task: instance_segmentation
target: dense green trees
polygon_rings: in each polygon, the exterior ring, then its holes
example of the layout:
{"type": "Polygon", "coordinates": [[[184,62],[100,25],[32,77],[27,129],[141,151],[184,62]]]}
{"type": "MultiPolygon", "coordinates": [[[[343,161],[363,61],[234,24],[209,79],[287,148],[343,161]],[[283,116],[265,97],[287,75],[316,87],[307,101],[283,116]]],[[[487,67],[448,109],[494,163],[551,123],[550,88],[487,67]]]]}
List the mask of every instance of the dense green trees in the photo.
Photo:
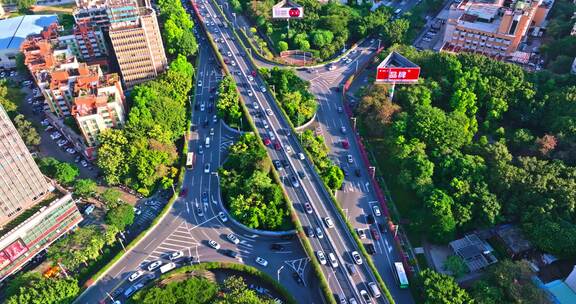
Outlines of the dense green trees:
{"type": "Polygon", "coordinates": [[[168,185],[176,178],[178,154],[176,150],[175,141],[182,137],[186,129],[186,106],[188,102],[188,93],[192,87],[192,78],[194,70],[191,64],[187,62],[185,57],[181,55],[170,64],[170,69],[157,79],[135,87],[131,95],[133,102],[124,130],[112,129],[102,132],[99,138],[101,145],[99,149],[98,165],[103,171],[105,180],[108,184],[113,185],[123,183],[135,189],[143,195],[148,195],[151,189],[161,181],[163,185],[168,185]]]}
{"type": "Polygon", "coordinates": [[[519,261],[513,262],[509,260],[503,260],[488,269],[486,278],[476,282],[471,290],[472,297],[476,303],[484,304],[503,303],[531,303],[540,304],[549,303],[547,298],[542,290],[535,286],[531,278],[534,275],[527,261],[519,261]]]}
{"type": "Polygon", "coordinates": [[[179,54],[185,56],[189,56],[195,54],[198,48],[198,44],[192,31],[194,25],[190,17],[183,7],[180,1],[176,0],[161,0],[157,2],[160,9],[160,18],[164,23],[162,30],[162,35],[165,41],[166,50],[170,54],[175,55],[179,54]]]}
{"type": "Polygon", "coordinates": [[[457,233],[481,227],[489,227],[503,221],[519,222],[529,237],[539,248],[564,257],[576,257],[576,238],[571,236],[576,229],[576,194],[573,190],[576,186],[576,102],[576,81],[572,78],[558,77],[546,72],[535,74],[526,74],[517,66],[470,54],[452,55],[443,53],[417,52],[412,48],[398,47],[402,54],[422,67],[422,79],[419,85],[398,87],[393,101],[386,100],[386,88],[373,88],[360,103],[357,113],[372,139],[379,137],[392,158],[397,181],[407,189],[414,192],[420,201],[407,216],[412,218],[411,228],[427,233],[433,240],[447,242],[457,233]]]}
{"type": "Polygon", "coordinates": [[[106,204],[107,208],[111,209],[117,207],[119,203],[119,201],[121,194],[119,190],[112,188],[107,188],[100,195],[103,202],[106,204]]]}
{"type": "Polygon", "coordinates": [[[28,146],[37,146],[40,144],[41,140],[40,136],[37,131],[35,127],[33,126],[31,122],[25,119],[24,115],[20,114],[14,117],[14,124],[20,136],[24,142],[28,146]]]}
{"type": "Polygon", "coordinates": [[[134,220],[135,215],[134,210],[132,206],[126,203],[121,203],[115,207],[109,210],[106,215],[106,224],[114,226],[120,231],[125,231],[126,227],[132,224],[134,220]]]}
{"type": "Polygon", "coordinates": [[[75,270],[81,265],[86,265],[90,261],[97,259],[101,253],[101,251],[105,244],[105,240],[100,227],[96,226],[87,226],[85,227],[79,228],[65,238],[62,238],[57,241],[48,248],[48,256],[51,261],[60,263],[69,270],[75,270]]]}
{"type": "Polygon", "coordinates": [[[296,0],[296,2],[304,7],[306,17],[298,20],[291,19],[288,28],[285,21],[273,21],[271,17],[272,6],[277,2],[273,0],[267,0],[255,2],[248,0],[238,0],[240,4],[239,9],[243,10],[253,21],[263,33],[274,39],[279,50],[296,49],[311,51],[319,58],[326,59],[337,54],[348,43],[353,43],[369,35],[381,33],[386,43],[395,43],[404,41],[410,23],[405,19],[391,20],[391,9],[383,6],[372,12],[369,5],[355,6],[349,6],[336,1],[331,1],[325,4],[312,0],[296,0]]]}
{"type": "Polygon", "coordinates": [[[74,186],[74,194],[75,194],[81,197],[90,197],[94,195],[95,194],[97,185],[96,182],[90,179],[79,179],[75,181],[74,186]]]}
{"type": "Polygon", "coordinates": [[[271,166],[265,150],[259,143],[254,134],[248,133],[241,136],[238,142],[231,146],[227,161],[219,171],[219,175],[221,178],[222,194],[232,216],[239,221],[251,228],[270,230],[285,229],[289,223],[287,206],[282,194],[282,190],[279,185],[275,184],[270,175],[271,166]]]}
{"type": "Polygon", "coordinates": [[[240,96],[237,90],[236,84],[234,80],[230,75],[224,76],[219,85],[216,105],[216,109],[218,117],[223,119],[228,125],[234,128],[239,126],[243,117],[243,114],[240,103],[240,96]]]}
{"type": "Polygon", "coordinates": [[[447,275],[441,274],[429,269],[426,269],[420,272],[418,283],[422,291],[422,295],[423,303],[430,304],[472,304],[474,302],[469,295],[464,289],[460,288],[453,278],[447,275]]]}
{"type": "Polygon", "coordinates": [[[7,288],[6,293],[7,298],[5,303],[10,304],[59,304],[72,303],[80,291],[77,280],[70,278],[45,278],[40,273],[34,272],[27,272],[19,275],[10,281],[7,288]]]}
{"type": "Polygon", "coordinates": [[[55,179],[63,185],[68,185],[72,184],[79,173],[78,167],[72,164],[65,162],[61,162],[52,157],[46,157],[38,160],[38,165],[42,173],[50,177],[55,179]]]}
{"type": "Polygon", "coordinates": [[[274,303],[272,299],[260,296],[253,290],[249,289],[242,277],[232,276],[228,278],[220,285],[205,278],[200,276],[196,276],[180,281],[176,281],[168,283],[164,286],[155,286],[137,293],[134,295],[133,300],[139,303],[146,304],[174,304],[178,303],[201,304],[215,303],[222,304],[254,304],[259,303],[266,304],[270,304],[274,303]]]}
{"type": "Polygon", "coordinates": [[[280,69],[276,67],[270,70],[266,69],[260,69],[265,80],[273,89],[281,106],[294,126],[299,126],[312,119],[317,109],[317,103],[314,96],[308,91],[310,83],[302,80],[297,76],[293,70],[287,69],[280,69]]]}
{"type": "Polygon", "coordinates": [[[552,71],[556,73],[569,73],[572,61],[576,55],[576,37],[569,35],[572,29],[573,23],[572,19],[573,15],[576,11],[576,6],[572,1],[566,0],[559,0],[555,2],[550,14],[549,23],[546,27],[546,39],[541,48],[541,52],[546,58],[547,67],[552,71]]]}
{"type": "Polygon", "coordinates": [[[328,156],[329,150],[324,141],[323,137],[315,136],[311,130],[305,130],[302,134],[301,138],[302,140],[302,144],[306,151],[312,155],[312,159],[321,177],[331,190],[336,190],[341,188],[344,181],[344,174],[341,168],[336,165],[328,156]]]}

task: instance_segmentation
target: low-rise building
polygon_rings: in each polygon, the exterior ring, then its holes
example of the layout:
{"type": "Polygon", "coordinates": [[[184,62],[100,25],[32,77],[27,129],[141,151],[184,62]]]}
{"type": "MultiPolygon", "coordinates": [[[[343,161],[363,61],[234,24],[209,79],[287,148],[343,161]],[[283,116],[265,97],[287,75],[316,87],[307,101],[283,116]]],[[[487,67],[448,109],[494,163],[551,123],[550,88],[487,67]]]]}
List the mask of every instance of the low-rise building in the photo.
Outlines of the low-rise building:
{"type": "MultiPolygon", "coordinates": [[[[76,143],[74,134],[64,134],[66,138],[87,158],[91,160],[96,157],[97,137],[104,129],[123,126],[125,114],[124,103],[125,97],[118,74],[110,74],[104,75],[98,64],[90,65],[79,62],[68,47],[58,44],[58,39],[48,32],[42,34],[29,37],[22,45],[22,50],[24,57],[24,62],[33,76],[45,100],[45,109],[58,118],[63,119],[70,116],[74,117],[83,138],[80,142],[76,143]]],[[[53,115],[48,115],[49,120],[59,130],[65,133],[69,133],[68,128],[58,128],[61,124],[55,119],[51,119],[53,115]]]]}
{"type": "Polygon", "coordinates": [[[442,51],[457,52],[475,52],[502,59],[507,57],[518,50],[519,46],[526,38],[531,26],[540,26],[544,20],[549,10],[549,3],[541,0],[466,0],[451,5],[443,39],[442,51]]]}
{"type": "Polygon", "coordinates": [[[83,219],[70,193],[60,193],[56,191],[57,197],[45,205],[41,203],[40,208],[33,214],[22,221],[15,227],[7,231],[1,231],[0,244],[0,282],[19,270],[35,257],[35,255],[44,250],[60,237],[78,225],[83,219]]]}
{"type": "Polygon", "coordinates": [[[3,20],[0,20],[0,67],[7,69],[14,68],[16,67],[16,58],[20,51],[20,46],[29,35],[38,34],[46,27],[58,20],[56,15],[28,15],[24,16],[20,16],[3,20]]]}
{"type": "Polygon", "coordinates": [[[494,256],[492,247],[485,241],[481,239],[475,234],[469,234],[463,238],[450,242],[449,245],[453,252],[462,259],[472,273],[473,272],[478,271],[487,267],[488,266],[497,262],[497,258],[494,256]]]}

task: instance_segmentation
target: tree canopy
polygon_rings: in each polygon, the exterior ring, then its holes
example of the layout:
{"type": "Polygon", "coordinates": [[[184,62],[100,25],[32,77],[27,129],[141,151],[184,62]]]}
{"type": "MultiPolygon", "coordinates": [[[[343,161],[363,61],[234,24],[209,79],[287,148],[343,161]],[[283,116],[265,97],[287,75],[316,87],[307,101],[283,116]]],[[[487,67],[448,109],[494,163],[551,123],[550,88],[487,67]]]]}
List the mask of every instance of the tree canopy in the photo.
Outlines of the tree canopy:
{"type": "Polygon", "coordinates": [[[177,0],[159,0],[157,3],[160,9],[160,19],[164,22],[164,26],[162,28],[162,35],[164,39],[167,52],[172,55],[182,55],[186,57],[195,54],[199,48],[195,37],[192,31],[194,24],[192,20],[183,7],[181,2],[177,0]]]}
{"type": "Polygon", "coordinates": [[[251,228],[270,230],[286,229],[289,224],[287,205],[282,194],[282,190],[270,176],[271,165],[265,150],[252,133],[245,133],[239,140],[230,147],[229,155],[227,160],[219,171],[219,175],[221,178],[222,194],[232,216],[239,221],[251,228]]]}
{"type": "Polygon", "coordinates": [[[423,303],[428,304],[470,304],[474,303],[467,291],[459,287],[452,277],[438,273],[430,269],[425,269],[419,273],[419,283],[422,293],[423,303]]]}
{"type": "Polygon", "coordinates": [[[20,275],[9,283],[8,291],[6,295],[7,299],[5,303],[10,304],[61,304],[72,303],[80,292],[80,288],[76,279],[70,278],[45,278],[40,273],[34,272],[28,272],[20,275]]]}
{"type": "MultiPolygon", "coordinates": [[[[172,180],[176,179],[178,154],[176,150],[175,142],[184,135],[186,128],[186,107],[188,103],[188,93],[192,87],[192,77],[194,73],[194,69],[184,56],[179,55],[170,65],[170,69],[155,80],[136,86],[133,90],[131,96],[133,104],[124,129],[107,129],[99,135],[100,146],[97,164],[102,170],[106,182],[111,185],[122,183],[127,185],[144,195],[148,195],[151,189],[161,181],[172,180]]],[[[170,181],[162,184],[169,185],[170,181]]]]}

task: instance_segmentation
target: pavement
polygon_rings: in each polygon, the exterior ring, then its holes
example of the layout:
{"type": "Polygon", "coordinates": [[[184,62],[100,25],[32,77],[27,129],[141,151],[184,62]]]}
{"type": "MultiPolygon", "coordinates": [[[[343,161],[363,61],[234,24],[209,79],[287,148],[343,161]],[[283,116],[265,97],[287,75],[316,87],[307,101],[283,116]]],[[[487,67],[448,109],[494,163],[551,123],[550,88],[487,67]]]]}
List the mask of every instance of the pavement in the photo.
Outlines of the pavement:
{"type": "MultiPolygon", "coordinates": [[[[251,80],[248,76],[257,69],[244,56],[238,41],[234,40],[230,29],[219,25],[224,21],[211,0],[196,3],[205,20],[211,35],[219,41],[217,46],[224,57],[228,57],[228,67],[233,75],[243,98],[256,124],[257,130],[263,138],[269,138],[278,145],[274,148],[272,144],[266,149],[272,160],[282,160],[288,163],[285,169],[279,170],[283,185],[289,196],[303,225],[321,230],[323,238],[313,237],[309,239],[315,252],[321,251],[326,255],[333,253],[338,263],[338,267],[323,266],[322,269],[330,287],[335,295],[342,295],[347,299],[353,298],[360,300],[360,290],[368,290],[367,283],[376,281],[374,275],[365,263],[357,266],[352,259],[351,252],[359,250],[351,234],[337,210],[330,200],[329,194],[308,159],[299,160],[296,155],[303,151],[295,135],[288,132],[290,126],[271,96],[264,88],[264,81],[258,76],[251,80]],[[304,202],[309,202],[315,212],[307,213],[303,207],[304,202]],[[356,270],[356,275],[352,276],[346,268],[345,263],[356,270]],[[332,219],[334,227],[330,228],[325,223],[326,218],[332,219]],[[298,187],[290,181],[293,176],[298,180],[298,187]],[[299,180],[297,172],[303,173],[305,178],[299,180]],[[249,96],[248,90],[254,92],[254,96],[249,96]],[[265,120],[269,128],[264,125],[265,120]]],[[[376,302],[385,302],[383,298],[371,299],[376,302]]]]}
{"type": "Polygon", "coordinates": [[[200,108],[192,112],[192,119],[195,130],[189,143],[189,150],[197,153],[196,162],[193,169],[187,170],[180,196],[166,215],[138,244],[113,265],[105,275],[78,298],[74,303],[89,303],[112,302],[112,299],[124,302],[125,298],[120,291],[141,282],[147,282],[146,275],[160,276],[159,270],[148,271],[147,266],[156,261],[168,264],[170,254],[179,251],[183,252],[183,257],[175,262],[181,266],[189,262],[222,261],[242,263],[259,268],[281,282],[292,294],[309,299],[311,303],[321,303],[319,290],[307,257],[297,238],[264,237],[250,232],[234,224],[230,220],[224,221],[217,214],[222,211],[218,178],[215,172],[225,158],[228,148],[239,135],[224,127],[221,121],[213,122],[214,110],[209,112],[213,92],[222,76],[211,51],[206,43],[202,43],[199,50],[200,64],[197,68],[196,89],[196,104],[205,104],[203,112],[200,108]],[[142,270],[145,274],[131,282],[127,278],[137,270],[142,270]],[[263,267],[254,262],[257,255],[269,261],[267,267],[263,267]],[[229,241],[227,237],[231,232],[241,241],[236,245],[229,241]],[[221,247],[218,251],[208,246],[208,240],[215,240],[221,247]],[[234,250],[238,257],[232,258],[224,255],[224,250],[234,250]],[[283,248],[277,251],[271,250],[271,244],[280,244],[283,248]],[[303,281],[306,286],[298,284],[294,277],[295,272],[303,281]],[[205,137],[212,138],[209,147],[205,146],[205,137]],[[203,172],[206,164],[210,164],[210,169],[208,173],[203,172]],[[202,195],[205,191],[208,199],[203,202],[202,195]],[[121,296],[111,297],[115,290],[121,296]],[[203,152],[199,155],[198,150],[201,143],[203,152]],[[213,127],[214,135],[209,134],[213,127]]]}

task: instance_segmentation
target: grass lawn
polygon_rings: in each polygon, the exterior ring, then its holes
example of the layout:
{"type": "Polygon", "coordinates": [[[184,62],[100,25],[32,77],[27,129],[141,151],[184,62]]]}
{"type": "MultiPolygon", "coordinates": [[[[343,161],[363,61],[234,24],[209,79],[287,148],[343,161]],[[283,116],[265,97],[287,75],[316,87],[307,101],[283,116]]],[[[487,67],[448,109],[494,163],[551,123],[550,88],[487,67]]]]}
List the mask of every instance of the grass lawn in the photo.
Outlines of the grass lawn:
{"type": "Polygon", "coordinates": [[[72,14],[73,11],[76,6],[75,3],[69,3],[58,6],[47,6],[37,5],[32,8],[33,15],[34,14],[72,14]]]}

